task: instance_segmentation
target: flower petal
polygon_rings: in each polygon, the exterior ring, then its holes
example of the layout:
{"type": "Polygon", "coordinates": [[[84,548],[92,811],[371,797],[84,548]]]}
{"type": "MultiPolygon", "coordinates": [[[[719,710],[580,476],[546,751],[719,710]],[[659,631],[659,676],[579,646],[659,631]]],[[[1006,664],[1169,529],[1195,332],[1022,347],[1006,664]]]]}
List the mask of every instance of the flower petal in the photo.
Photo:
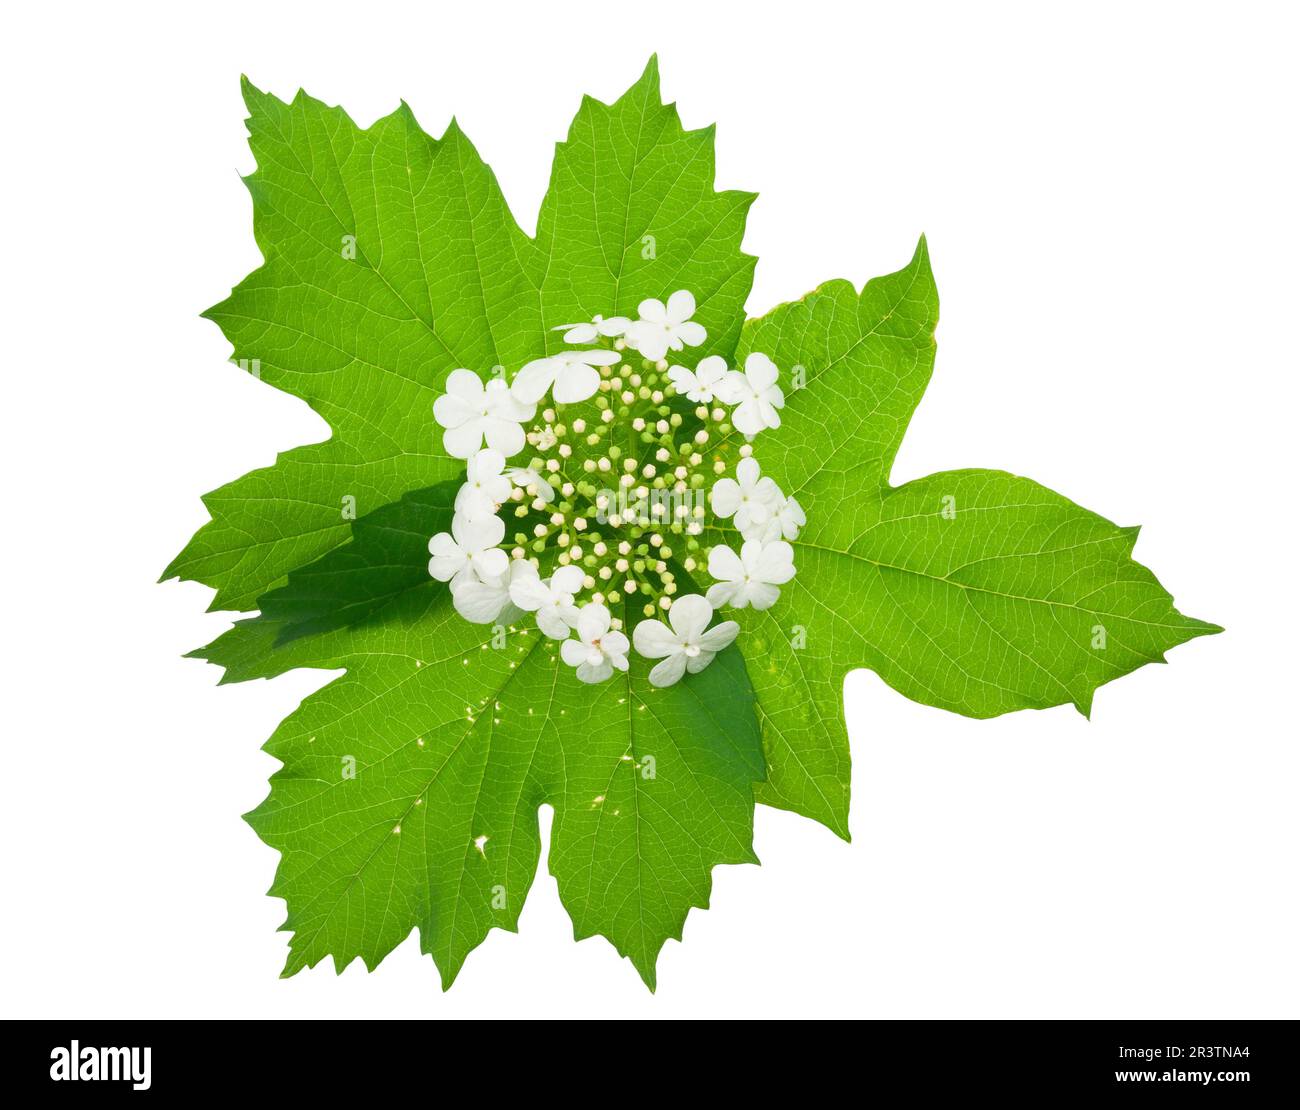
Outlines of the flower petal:
{"type": "Polygon", "coordinates": [[[585,662],[578,666],[575,673],[578,679],[585,683],[593,684],[604,681],[612,674],[613,668],[611,662],[605,658],[600,663],[596,664],[585,662]]]}
{"type": "Polygon", "coordinates": [[[627,317],[613,316],[599,321],[596,325],[597,329],[602,336],[613,337],[622,336],[631,322],[627,317]]]}
{"type": "Polygon", "coordinates": [[[697,366],[695,376],[700,383],[712,389],[725,378],[729,371],[725,359],[720,356],[714,355],[701,360],[697,366]]]}
{"type": "Polygon", "coordinates": [[[729,547],[725,545],[718,545],[711,550],[708,561],[708,570],[711,576],[722,581],[737,581],[744,577],[745,571],[741,558],[729,547]]]}
{"type": "Polygon", "coordinates": [[[430,575],[438,581],[446,582],[450,581],[465,568],[466,562],[464,555],[457,550],[450,553],[443,553],[435,554],[430,560],[428,566],[430,575]]]}
{"type": "Polygon", "coordinates": [[[780,516],[783,534],[786,539],[793,539],[797,537],[800,528],[808,522],[804,511],[795,498],[791,497],[786,500],[780,516]]]}
{"type": "Polygon", "coordinates": [[[468,459],[482,446],[484,428],[488,421],[484,418],[476,416],[454,428],[447,428],[443,436],[443,446],[448,455],[453,458],[468,459]]]}
{"type": "Polygon", "coordinates": [[[762,392],[775,384],[779,375],[778,368],[768,356],[761,352],[752,352],[747,358],[745,364],[745,375],[756,392],[762,392]]]}
{"type": "Polygon", "coordinates": [[[741,488],[735,480],[728,478],[720,478],[714,484],[710,492],[710,504],[715,514],[724,518],[731,517],[739,508],[741,501],[741,488]]]}
{"type": "Polygon", "coordinates": [[[711,651],[702,651],[694,657],[688,657],[686,663],[687,669],[690,673],[694,674],[699,672],[709,665],[715,657],[715,653],[711,651]]]}
{"type": "Polygon", "coordinates": [[[794,552],[790,544],[783,540],[778,540],[763,546],[755,566],[755,574],[763,581],[779,585],[788,582],[795,574],[793,559],[794,552]]]}
{"type": "Polygon", "coordinates": [[[684,642],[697,641],[713,616],[713,608],[704,597],[697,594],[691,594],[676,599],[669,610],[669,619],[678,639],[684,642]]]}
{"type": "Polygon", "coordinates": [[[506,456],[513,456],[522,450],[525,442],[525,434],[521,425],[510,421],[499,419],[488,419],[483,422],[485,438],[490,447],[506,456]]]}
{"type": "Polygon", "coordinates": [[[488,624],[496,620],[509,601],[509,594],[503,587],[487,584],[481,581],[470,581],[453,592],[453,604],[459,614],[471,623],[480,624],[488,624]]]}
{"type": "Polygon", "coordinates": [[[642,321],[649,321],[659,324],[667,323],[667,310],[663,302],[653,298],[649,298],[639,303],[638,308],[638,313],[642,321]]]}
{"type": "Polygon", "coordinates": [[[714,388],[714,392],[718,399],[725,404],[732,405],[738,404],[751,394],[745,375],[741,371],[729,370],[714,388]]]}
{"type": "Polygon", "coordinates": [[[487,479],[501,474],[505,466],[505,456],[499,451],[492,448],[484,448],[476,453],[469,461],[467,467],[467,476],[471,481],[482,482],[487,479]]]}
{"type": "Polygon", "coordinates": [[[688,321],[677,325],[674,330],[675,336],[687,345],[694,347],[699,346],[704,343],[707,338],[707,331],[702,325],[693,321],[688,321]]]}
{"type": "Polygon", "coordinates": [[[657,687],[667,687],[673,685],[681,679],[686,669],[687,659],[683,653],[676,652],[663,659],[652,668],[648,677],[651,685],[657,687]]]}
{"type": "Polygon", "coordinates": [[[685,367],[677,365],[672,365],[668,368],[667,375],[679,394],[688,395],[697,389],[699,382],[696,374],[685,367]]]}
{"type": "Polygon", "coordinates": [[[668,336],[662,325],[651,322],[639,321],[629,326],[625,340],[644,357],[653,361],[658,361],[664,357],[668,348],[668,336]]]}
{"type": "Polygon", "coordinates": [[[581,323],[573,325],[563,325],[551,330],[559,330],[568,329],[563,337],[565,342],[576,344],[593,342],[600,334],[595,324],[589,323],[581,323]]]}
{"type": "Polygon", "coordinates": [[[688,290],[678,290],[669,297],[666,308],[668,320],[675,325],[690,319],[696,309],[696,303],[693,294],[688,290]]]}
{"type": "Polygon", "coordinates": [[[450,394],[442,394],[435,399],[432,409],[435,421],[443,428],[456,428],[480,414],[481,405],[475,405],[460,397],[450,394]]]}
{"type": "Polygon", "coordinates": [[[482,520],[496,514],[496,503],[478,487],[466,484],[459,489],[454,503],[455,512],[468,522],[482,520]]]}
{"type": "Polygon", "coordinates": [[[560,653],[563,660],[568,665],[577,667],[585,663],[588,655],[588,648],[579,640],[570,638],[565,640],[560,646],[560,653]]]}
{"type": "Polygon", "coordinates": [[[515,377],[510,387],[512,395],[519,401],[525,404],[537,404],[551,386],[561,363],[550,358],[542,358],[527,363],[515,377]]]}
{"type": "Polygon", "coordinates": [[[599,388],[601,379],[598,372],[591,366],[578,363],[570,363],[563,368],[556,377],[552,392],[554,400],[558,403],[566,404],[584,401],[595,395],[599,388]]]}
{"type": "Polygon", "coordinates": [[[467,521],[462,518],[453,520],[453,533],[460,545],[471,551],[481,551],[487,548],[494,548],[501,543],[504,537],[505,525],[500,516],[494,516],[476,521],[467,521]]]}
{"type": "Polygon", "coordinates": [[[739,587],[735,582],[725,581],[713,584],[706,592],[706,597],[710,604],[716,609],[732,605],[739,592],[739,587]]]}
{"type": "Polygon", "coordinates": [[[591,602],[582,607],[580,611],[577,628],[578,634],[584,642],[589,643],[602,636],[610,627],[611,614],[606,606],[599,603],[591,602]]]}
{"type": "Polygon", "coordinates": [[[749,436],[757,435],[764,428],[757,400],[752,398],[743,401],[735,408],[732,414],[732,424],[743,434],[749,436]]]}
{"type": "Polygon", "coordinates": [[[550,577],[550,590],[554,593],[574,595],[581,589],[584,576],[582,568],[571,565],[559,567],[550,577]]]}
{"type": "Polygon", "coordinates": [[[536,577],[521,576],[510,583],[510,594],[512,601],[522,609],[529,612],[537,611],[551,602],[551,591],[536,577]]]}
{"type": "Polygon", "coordinates": [[[569,637],[571,630],[569,625],[554,607],[547,605],[537,609],[537,623],[540,630],[549,638],[559,640],[565,640],[569,637]]]}
{"type": "Polygon", "coordinates": [[[698,642],[703,651],[711,653],[717,653],[731,644],[735,639],[740,629],[739,623],[733,621],[724,621],[705,632],[698,642]]]}
{"type": "Polygon", "coordinates": [[[633,633],[633,643],[638,654],[647,659],[658,659],[679,652],[680,642],[678,638],[663,622],[653,619],[643,620],[635,626],[633,633]]]}
{"type": "Polygon", "coordinates": [[[472,561],[481,575],[486,578],[505,574],[509,568],[509,557],[505,551],[499,548],[493,548],[489,550],[484,550],[473,556],[472,561]]]}
{"type": "Polygon", "coordinates": [[[447,393],[477,407],[481,405],[484,385],[479,376],[469,369],[459,368],[451,371],[447,378],[445,387],[447,393]]]}

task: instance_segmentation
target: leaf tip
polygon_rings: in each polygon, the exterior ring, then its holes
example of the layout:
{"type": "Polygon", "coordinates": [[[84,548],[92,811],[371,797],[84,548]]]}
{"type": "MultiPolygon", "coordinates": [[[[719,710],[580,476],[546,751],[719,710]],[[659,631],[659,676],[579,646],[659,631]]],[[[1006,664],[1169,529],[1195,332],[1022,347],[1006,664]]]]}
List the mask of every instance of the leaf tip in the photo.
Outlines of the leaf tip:
{"type": "Polygon", "coordinates": [[[652,53],[649,57],[641,75],[627,90],[620,100],[632,95],[635,91],[642,90],[648,95],[653,95],[654,99],[661,103],[659,66],[657,53],[652,53]]]}
{"type": "Polygon", "coordinates": [[[656,970],[657,956],[644,966],[634,959],[632,961],[643,983],[652,995],[657,992],[657,974],[656,970]]]}
{"type": "Polygon", "coordinates": [[[1091,715],[1095,691],[1095,688],[1089,688],[1082,697],[1073,700],[1074,706],[1079,714],[1085,718],[1085,720],[1091,721],[1091,715]]]}

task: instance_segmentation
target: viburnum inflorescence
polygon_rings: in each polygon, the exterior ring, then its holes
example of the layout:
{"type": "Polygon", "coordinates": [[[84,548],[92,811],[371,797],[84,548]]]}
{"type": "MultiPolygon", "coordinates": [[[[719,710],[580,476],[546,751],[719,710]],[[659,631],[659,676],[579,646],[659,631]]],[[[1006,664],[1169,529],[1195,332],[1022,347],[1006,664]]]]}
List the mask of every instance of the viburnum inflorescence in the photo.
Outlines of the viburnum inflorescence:
{"type": "Polygon", "coordinates": [[[432,409],[449,455],[466,460],[466,479],[457,496],[451,530],[431,537],[429,574],[449,584],[457,612],[473,623],[513,622],[530,612],[544,636],[561,641],[560,655],[583,682],[598,682],[627,667],[629,650],[656,661],[648,679],[663,687],[705,667],[740,631],[734,620],[711,624],[719,607],[768,609],[795,572],[792,541],[805,521],[802,507],[762,473],[751,442],[764,429],[779,427],[784,400],[777,367],[765,353],[750,353],[742,370],[730,368],[720,356],[705,357],[692,370],[668,358],[707,339],[690,291],[680,290],[667,299],[641,301],[637,320],[617,316],[558,326],[572,348],[526,363],[508,382],[502,367],[486,382],[470,369],[453,369],[432,409]],[[716,534],[735,537],[706,546],[703,536],[716,534]],[[695,582],[706,575],[713,580],[702,592],[695,582]]]}

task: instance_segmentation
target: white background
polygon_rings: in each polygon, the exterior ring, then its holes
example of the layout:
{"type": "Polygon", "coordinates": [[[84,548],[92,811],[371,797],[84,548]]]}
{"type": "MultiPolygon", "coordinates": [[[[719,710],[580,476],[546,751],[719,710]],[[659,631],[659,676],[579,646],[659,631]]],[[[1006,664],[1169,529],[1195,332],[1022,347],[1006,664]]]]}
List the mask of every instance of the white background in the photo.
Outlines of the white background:
{"type": "Polygon", "coordinates": [[[26,6],[6,12],[3,312],[5,316],[3,724],[1,1007],[9,1016],[554,1016],[1297,1017],[1296,478],[1297,272],[1296,20],[1282,5],[673,4],[391,5],[370,0],[349,5],[26,6]],[[834,276],[860,281],[903,266],[926,231],[943,304],[936,373],[896,464],[896,482],[950,467],[988,466],[1030,475],[1121,524],[1145,524],[1137,549],[1187,612],[1228,628],[1098,692],[1091,724],[1066,707],[979,723],[910,703],[865,671],[845,683],[854,760],[852,845],[793,815],[760,809],[755,842],[764,866],[719,868],[712,902],[662,954],[657,997],[601,938],[576,945],[544,863],[516,935],[493,932],[446,995],[413,936],[371,975],[358,962],[339,978],[327,964],[283,982],[282,903],[264,896],[277,858],[242,821],[276,764],[258,749],[275,724],[326,677],[317,672],[217,689],[218,669],[179,657],[228,627],[201,585],[153,582],[205,516],[198,495],[327,430],[304,406],[230,367],[225,338],[197,315],[260,261],[252,239],[240,73],[287,99],[300,85],[367,124],[405,98],[434,135],[454,113],[497,173],[519,221],[531,231],[552,155],[584,91],[610,101],[638,76],[652,49],[660,52],[664,89],[692,128],[718,121],[718,186],[758,189],[745,246],[761,258],[749,309],[755,315],[834,276]]]}

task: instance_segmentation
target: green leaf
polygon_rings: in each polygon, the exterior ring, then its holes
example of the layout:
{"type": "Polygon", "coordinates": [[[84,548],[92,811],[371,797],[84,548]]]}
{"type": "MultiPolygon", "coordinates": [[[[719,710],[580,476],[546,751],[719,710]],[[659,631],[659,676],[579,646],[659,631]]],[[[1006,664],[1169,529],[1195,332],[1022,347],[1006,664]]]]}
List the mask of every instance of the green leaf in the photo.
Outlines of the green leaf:
{"type": "Polygon", "coordinates": [[[739,248],[752,193],[714,192],[713,129],[683,131],[674,108],[660,104],[657,63],[652,59],[641,79],[611,107],[585,97],[567,141],[557,145],[555,165],[533,242],[517,227],[493,175],[454,121],[440,141],[425,135],[405,105],[363,131],[343,112],[300,93],[288,105],[244,82],[251,146],[259,167],[246,181],[254,203],[254,232],[266,262],[206,315],[222,327],[240,364],[269,384],[306,400],[334,429],[330,440],[282,453],[277,461],[205,496],[212,517],[164,572],[215,587],[212,609],[248,609],[292,571],[348,540],[348,509],[364,515],[405,494],[462,475],[463,464],[445,457],[430,412],[449,370],[463,365],[486,375],[495,365],[513,369],[563,344],[553,327],[601,312],[634,314],[640,300],[692,288],[711,339],[702,353],[729,353],[738,336],[755,261],[739,248]]]}
{"type": "Polygon", "coordinates": [[[444,456],[429,415],[445,373],[460,364],[485,368],[522,359],[538,345],[541,326],[535,283],[536,252],[512,219],[493,176],[454,122],[440,141],[424,135],[406,105],[362,131],[343,113],[301,93],[288,105],[244,82],[251,146],[259,167],[246,181],[254,203],[254,232],[266,262],[206,315],[222,327],[240,364],[267,383],[303,399],[333,427],[330,440],[283,453],[276,462],[206,496],[213,517],[165,572],[216,587],[213,608],[246,609],[290,571],[348,539],[347,508],[364,514],[412,490],[458,476],[462,466],[444,456]]]}
{"type": "MultiPolygon", "coordinates": [[[[709,339],[691,357],[732,353],[739,337],[756,259],[739,251],[747,212],[757,194],[737,191],[714,192],[714,127],[684,131],[674,106],[661,105],[657,61],[653,56],[640,80],[610,107],[585,96],[565,142],[557,145],[550,185],[539,214],[538,243],[548,260],[541,292],[547,324],[587,320],[595,314],[636,316],[637,304],[649,297],[663,299],[678,288],[692,290],[696,299],[695,319],[706,327],[709,339]]],[[[556,338],[551,349],[563,346],[556,338]]]]}
{"type": "MultiPolygon", "coordinates": [[[[263,264],[207,315],[221,326],[244,368],[311,405],[332,427],[328,441],[295,449],[204,498],[213,516],[166,571],[216,588],[213,608],[261,609],[195,655],[224,667],[224,682],[271,677],[300,666],[344,671],[282,723],[266,747],[283,764],[249,823],[282,854],[273,891],[288,904],[289,974],[331,955],[340,970],[359,955],[371,968],[417,927],[447,986],[492,927],[514,930],[539,858],[538,805],[556,808],[549,864],[579,937],[606,935],[654,989],[656,955],[693,906],[707,906],[715,864],[751,862],[753,798],[807,815],[848,837],[849,757],[841,694],[845,672],[865,665],[911,698],[975,717],[1071,702],[1087,713],[1096,687],[1215,627],[1180,615],[1153,575],[1130,558],[1135,536],[1022,477],[968,469],[890,487],[892,461],[932,371],[938,302],[923,240],[908,268],[856,289],[840,280],[741,328],[755,260],[740,249],[751,193],[714,191],[713,128],[690,132],[661,100],[654,58],[640,80],[611,106],[585,98],[556,160],[532,240],[517,227],[493,176],[454,121],[440,140],[424,135],[406,105],[366,129],[301,92],[289,105],[244,83],[256,172],[247,179],[263,264]],[[601,686],[583,686],[536,629],[472,626],[454,612],[447,587],[428,578],[428,537],[447,527],[464,463],[445,457],[430,408],[450,369],[511,370],[564,344],[555,327],[601,314],[636,315],[640,300],[691,289],[709,340],[690,359],[764,351],[780,365],[788,395],[781,428],[761,436],[759,462],[808,512],[795,548],[799,574],[769,611],[737,613],[745,632],[704,670],[663,691],[648,686],[646,660],[601,686]]],[[[700,589],[690,544],[666,557],[683,588],[700,589]]],[[[691,404],[670,397],[687,436],[706,428],[691,404]]],[[[725,460],[740,444],[735,436],[707,448],[725,460]]],[[[738,541],[720,526],[709,541],[738,541]]]]}
{"type": "Polygon", "coordinates": [[[263,617],[283,625],[276,638],[276,646],[304,636],[356,624],[380,612],[386,604],[410,590],[428,585],[429,537],[450,529],[459,482],[449,481],[426,490],[416,490],[356,521],[351,542],[330,552],[308,566],[291,573],[285,585],[263,596],[258,603],[263,617]]]}
{"type": "Polygon", "coordinates": [[[545,802],[556,808],[549,865],[579,938],[604,934],[654,989],[657,952],[669,936],[679,938],[689,908],[708,906],[713,865],[756,861],[752,848],[753,783],[763,778],[761,745],[743,662],[734,647],[720,654],[708,669],[665,691],[648,686],[644,661],[634,658],[632,673],[596,687],[582,685],[536,629],[493,632],[460,619],[448,602],[446,586],[428,581],[392,602],[377,620],[295,640],[267,653],[279,629],[266,617],[243,622],[199,654],[224,666],[260,660],[237,677],[267,676],[294,667],[346,668],[347,673],[305,700],[268,741],[265,749],[283,762],[266,801],[247,817],[260,836],[283,854],[271,893],[286,900],[292,937],[286,975],[331,955],[339,971],[359,955],[371,969],[415,927],[449,987],[468,954],[495,927],[513,931],[535,872],[539,850],[537,807],[545,802]]]}
{"type": "MultiPolygon", "coordinates": [[[[771,610],[741,617],[764,738],[769,777],[757,794],[762,802],[813,816],[847,838],[849,756],[841,684],[848,670],[866,666],[915,701],[978,718],[1070,702],[1087,715],[1095,688],[1148,662],[1161,662],[1166,649],[1219,628],[1179,614],[1155,577],[1130,557],[1138,530],[1119,527],[1027,479],[993,471],[969,470],[938,474],[892,489],[888,475],[909,419],[932,373],[938,302],[924,239],[906,269],[868,283],[859,295],[848,282],[834,281],[746,326],[737,358],[760,349],[784,368],[803,368],[805,386],[788,391],[781,428],[762,437],[763,470],[805,507],[809,521],[795,542],[797,574],[771,610]]],[[[735,544],[738,538],[719,529],[716,538],[735,544]]]]}

